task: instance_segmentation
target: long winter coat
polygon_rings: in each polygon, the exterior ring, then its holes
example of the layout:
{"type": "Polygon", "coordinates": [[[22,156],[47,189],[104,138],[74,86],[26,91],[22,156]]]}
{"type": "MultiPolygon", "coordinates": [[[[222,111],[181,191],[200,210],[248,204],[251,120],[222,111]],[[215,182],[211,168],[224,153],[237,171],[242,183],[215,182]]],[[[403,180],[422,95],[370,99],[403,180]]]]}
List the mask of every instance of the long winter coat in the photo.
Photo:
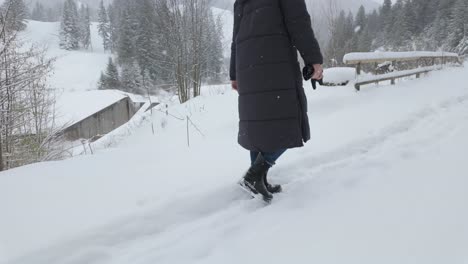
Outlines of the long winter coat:
{"type": "Polygon", "coordinates": [[[240,118],[238,140],[240,145],[249,150],[265,152],[271,152],[281,149],[300,147],[310,139],[310,131],[307,113],[307,101],[302,84],[302,76],[297,54],[299,52],[307,65],[322,64],[323,61],[319,45],[312,30],[310,17],[306,9],[305,0],[236,0],[234,7],[234,33],[233,37],[230,76],[231,80],[237,80],[239,96],[239,114],[240,118]]]}

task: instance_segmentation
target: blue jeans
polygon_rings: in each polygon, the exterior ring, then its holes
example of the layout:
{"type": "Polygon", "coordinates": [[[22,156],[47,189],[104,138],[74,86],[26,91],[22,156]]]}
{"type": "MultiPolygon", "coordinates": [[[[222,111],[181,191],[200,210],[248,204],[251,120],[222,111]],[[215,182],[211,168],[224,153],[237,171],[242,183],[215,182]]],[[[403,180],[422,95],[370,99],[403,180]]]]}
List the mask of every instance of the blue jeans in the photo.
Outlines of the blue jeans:
{"type": "MultiPolygon", "coordinates": [[[[277,160],[287,149],[283,149],[273,152],[265,153],[267,152],[262,152],[262,154],[265,160],[268,164],[272,166],[275,165],[275,164],[277,160]]],[[[250,153],[252,166],[260,152],[252,151],[250,153]]]]}

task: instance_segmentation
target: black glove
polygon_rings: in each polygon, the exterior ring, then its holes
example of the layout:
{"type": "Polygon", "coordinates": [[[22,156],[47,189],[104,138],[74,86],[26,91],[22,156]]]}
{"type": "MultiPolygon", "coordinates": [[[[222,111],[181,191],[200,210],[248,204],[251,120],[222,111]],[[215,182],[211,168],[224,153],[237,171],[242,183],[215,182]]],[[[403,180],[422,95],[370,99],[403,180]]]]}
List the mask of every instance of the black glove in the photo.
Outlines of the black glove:
{"type": "MultiPolygon", "coordinates": [[[[306,65],[303,69],[303,74],[304,80],[308,81],[309,80],[311,79],[314,73],[314,69],[313,66],[309,65],[306,65]]],[[[321,85],[323,86],[323,78],[319,80],[312,79],[312,86],[315,91],[316,89],[316,84],[317,82],[321,85]]]]}

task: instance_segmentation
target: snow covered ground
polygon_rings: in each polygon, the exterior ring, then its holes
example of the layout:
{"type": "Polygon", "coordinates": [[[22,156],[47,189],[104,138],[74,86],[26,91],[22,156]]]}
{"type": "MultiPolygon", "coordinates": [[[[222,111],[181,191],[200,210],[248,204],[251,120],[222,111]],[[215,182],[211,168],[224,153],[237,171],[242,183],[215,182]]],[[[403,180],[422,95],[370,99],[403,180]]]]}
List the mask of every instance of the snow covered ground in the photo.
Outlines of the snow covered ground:
{"type": "Polygon", "coordinates": [[[468,177],[467,151],[468,143],[468,88],[466,84],[467,68],[453,68],[431,73],[425,78],[399,82],[395,85],[367,86],[358,94],[351,85],[343,87],[324,87],[314,92],[307,83],[312,139],[304,148],[288,151],[271,171],[272,181],[284,184],[285,192],[276,197],[272,205],[265,207],[258,201],[248,199],[234,184],[248,168],[248,153],[237,145],[237,95],[226,86],[206,88],[203,96],[182,105],[169,106],[168,111],[162,106],[152,113],[144,113],[142,124],[115,147],[98,151],[95,155],[82,156],[64,161],[36,164],[0,173],[0,264],[71,264],[228,263],[441,263],[468,263],[468,177]],[[189,127],[190,147],[187,146],[187,122],[183,119],[189,116],[194,125],[189,127]],[[151,124],[155,127],[156,135],[152,134],[151,124]]]}

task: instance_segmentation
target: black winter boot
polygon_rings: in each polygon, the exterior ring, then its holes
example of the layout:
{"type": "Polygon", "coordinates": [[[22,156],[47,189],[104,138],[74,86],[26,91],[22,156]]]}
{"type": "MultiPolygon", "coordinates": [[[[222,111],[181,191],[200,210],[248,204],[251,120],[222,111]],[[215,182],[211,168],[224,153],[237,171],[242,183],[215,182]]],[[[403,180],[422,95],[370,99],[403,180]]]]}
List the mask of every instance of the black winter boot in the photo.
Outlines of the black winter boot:
{"type": "Polygon", "coordinates": [[[269,183],[268,183],[267,179],[268,175],[268,170],[265,174],[264,178],[264,182],[267,189],[270,193],[274,194],[281,193],[282,191],[282,186],[280,185],[273,185],[269,183]]]}
{"type": "Polygon", "coordinates": [[[271,166],[266,162],[261,154],[259,154],[255,162],[249,169],[243,179],[241,180],[240,185],[245,188],[251,192],[255,195],[261,195],[264,201],[270,203],[273,197],[271,193],[267,189],[265,185],[265,179],[266,173],[271,166]]]}

